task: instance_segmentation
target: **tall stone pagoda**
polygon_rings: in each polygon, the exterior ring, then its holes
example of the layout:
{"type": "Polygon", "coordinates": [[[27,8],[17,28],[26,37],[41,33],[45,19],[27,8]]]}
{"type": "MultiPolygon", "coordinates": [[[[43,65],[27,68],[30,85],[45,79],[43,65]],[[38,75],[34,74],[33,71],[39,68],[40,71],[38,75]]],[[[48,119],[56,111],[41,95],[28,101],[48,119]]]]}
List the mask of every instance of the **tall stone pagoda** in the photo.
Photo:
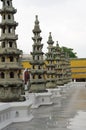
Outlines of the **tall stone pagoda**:
{"type": "Polygon", "coordinates": [[[55,60],[53,52],[54,48],[53,43],[54,45],[54,41],[52,39],[51,33],[50,31],[48,41],[47,42],[48,46],[47,49],[48,47],[48,52],[46,54],[46,63],[47,61],[46,65],[47,75],[47,79],[46,88],[55,88],[56,86],[56,79],[55,74],[56,76],[55,69],[55,60]]]}
{"type": "Polygon", "coordinates": [[[62,73],[62,69],[61,56],[61,50],[59,46],[58,41],[57,42],[57,43],[55,47],[56,57],[55,55],[56,65],[55,69],[56,73],[56,84],[57,86],[61,86],[63,83],[62,73]]]}
{"type": "Polygon", "coordinates": [[[67,83],[67,79],[66,76],[67,78],[66,71],[67,67],[66,69],[67,65],[66,67],[67,64],[65,54],[63,48],[61,50],[61,61],[62,73],[62,83],[63,85],[67,83]]]}
{"type": "Polygon", "coordinates": [[[15,33],[16,25],[17,27],[18,23],[14,21],[14,15],[17,11],[12,5],[12,0],[1,0],[2,2],[2,9],[0,11],[1,17],[2,15],[2,20],[0,24],[1,31],[0,42],[1,43],[0,50],[0,102],[6,102],[17,101],[21,101],[24,99],[21,96],[21,95],[23,91],[23,83],[21,79],[20,78],[22,66],[21,66],[19,58],[21,54],[22,50],[21,52],[18,48],[17,50],[17,45],[16,41],[18,38],[18,37],[15,33]]]}
{"type": "Polygon", "coordinates": [[[32,57],[32,61],[30,61],[31,66],[32,65],[31,69],[31,73],[30,84],[31,82],[30,92],[36,93],[37,91],[37,93],[41,92],[45,92],[46,90],[45,91],[46,87],[46,83],[45,74],[44,64],[43,55],[44,53],[42,52],[43,44],[41,44],[42,37],[40,35],[41,32],[38,19],[38,16],[36,15],[35,25],[33,31],[34,37],[32,39],[34,43],[33,45],[33,49],[31,53],[32,57]]]}

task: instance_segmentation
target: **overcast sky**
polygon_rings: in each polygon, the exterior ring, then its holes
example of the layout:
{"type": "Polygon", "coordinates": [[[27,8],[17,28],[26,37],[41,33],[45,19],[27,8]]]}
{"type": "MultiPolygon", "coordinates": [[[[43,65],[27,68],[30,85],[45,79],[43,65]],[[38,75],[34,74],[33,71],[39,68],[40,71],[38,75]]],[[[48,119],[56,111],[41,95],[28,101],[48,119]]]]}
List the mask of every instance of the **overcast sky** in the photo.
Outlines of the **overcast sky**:
{"type": "MultiPolygon", "coordinates": [[[[17,26],[16,33],[18,34],[18,38],[19,38],[17,42],[18,44],[18,48],[22,50],[23,50],[24,53],[29,54],[32,50],[32,46],[33,42],[32,39],[33,35],[32,30],[34,26],[35,16],[36,15],[38,15],[38,18],[40,22],[40,27],[42,31],[41,35],[43,39],[42,40],[43,45],[44,43],[43,50],[45,53],[47,50],[47,42],[49,34],[49,32],[52,32],[52,36],[54,41],[54,46],[56,43],[56,41],[58,41],[60,46],[65,46],[69,48],[73,48],[75,53],[76,51],[79,58],[86,58],[86,0],[13,0],[13,6],[17,9],[17,13],[15,15],[15,19],[19,24],[18,28],[17,26]]],[[[1,1],[0,3],[1,5],[1,1]]]]}

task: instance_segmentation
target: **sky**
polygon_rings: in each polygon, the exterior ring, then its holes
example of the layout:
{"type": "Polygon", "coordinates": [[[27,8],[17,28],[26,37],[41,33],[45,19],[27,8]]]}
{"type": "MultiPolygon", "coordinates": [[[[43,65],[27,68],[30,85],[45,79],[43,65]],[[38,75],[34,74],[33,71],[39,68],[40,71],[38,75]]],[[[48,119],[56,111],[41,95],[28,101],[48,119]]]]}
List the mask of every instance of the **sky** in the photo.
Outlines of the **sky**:
{"type": "MultiPolygon", "coordinates": [[[[64,46],[70,48],[72,48],[79,58],[86,58],[86,0],[13,0],[13,5],[17,10],[17,12],[14,17],[15,17],[15,19],[19,24],[17,28],[16,29],[16,34],[18,34],[18,38],[17,45],[18,43],[18,48],[22,50],[24,54],[30,54],[30,53],[32,50],[33,41],[32,39],[33,35],[32,31],[34,27],[35,15],[38,15],[38,17],[40,24],[41,34],[40,34],[43,39],[42,38],[42,43],[44,44],[43,48],[43,52],[46,53],[47,51],[47,44],[49,33],[50,31],[52,34],[52,36],[54,43],[55,46],[57,41],[58,41],[60,47],[64,46]]],[[[0,2],[0,7],[2,6],[2,2],[0,2]]]]}

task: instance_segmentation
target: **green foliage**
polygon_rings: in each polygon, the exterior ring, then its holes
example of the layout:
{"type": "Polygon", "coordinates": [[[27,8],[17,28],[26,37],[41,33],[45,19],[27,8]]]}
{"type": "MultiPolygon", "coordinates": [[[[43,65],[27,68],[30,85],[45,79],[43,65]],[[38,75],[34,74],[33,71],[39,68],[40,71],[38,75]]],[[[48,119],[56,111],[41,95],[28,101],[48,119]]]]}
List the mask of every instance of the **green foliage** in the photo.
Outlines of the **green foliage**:
{"type": "Polygon", "coordinates": [[[60,48],[64,50],[63,51],[69,55],[69,58],[77,58],[77,53],[72,51],[74,50],[72,48],[62,47],[60,48]]]}

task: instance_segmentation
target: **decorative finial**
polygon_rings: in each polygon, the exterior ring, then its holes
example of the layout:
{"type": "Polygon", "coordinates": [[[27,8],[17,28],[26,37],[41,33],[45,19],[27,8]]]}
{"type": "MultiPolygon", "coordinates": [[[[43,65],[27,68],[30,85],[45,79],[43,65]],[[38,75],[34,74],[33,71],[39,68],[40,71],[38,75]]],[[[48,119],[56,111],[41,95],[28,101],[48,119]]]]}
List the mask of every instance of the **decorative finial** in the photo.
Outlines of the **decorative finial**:
{"type": "Polygon", "coordinates": [[[52,41],[52,36],[50,31],[49,34],[49,40],[52,41]]]}
{"type": "Polygon", "coordinates": [[[36,15],[36,20],[38,20],[38,15],[36,15]]]}
{"type": "Polygon", "coordinates": [[[33,33],[37,33],[35,32],[41,33],[41,32],[38,19],[38,15],[36,15],[35,18],[35,22],[33,23],[35,23],[33,31],[33,33]]]}
{"type": "Polygon", "coordinates": [[[51,32],[49,32],[50,37],[51,36],[51,32]]]}
{"type": "Polygon", "coordinates": [[[48,43],[49,44],[53,44],[54,42],[52,39],[51,31],[50,33],[49,31],[48,43]]]}
{"type": "Polygon", "coordinates": [[[34,16],[36,17],[35,24],[39,24],[38,17],[38,15],[34,16]]]}

